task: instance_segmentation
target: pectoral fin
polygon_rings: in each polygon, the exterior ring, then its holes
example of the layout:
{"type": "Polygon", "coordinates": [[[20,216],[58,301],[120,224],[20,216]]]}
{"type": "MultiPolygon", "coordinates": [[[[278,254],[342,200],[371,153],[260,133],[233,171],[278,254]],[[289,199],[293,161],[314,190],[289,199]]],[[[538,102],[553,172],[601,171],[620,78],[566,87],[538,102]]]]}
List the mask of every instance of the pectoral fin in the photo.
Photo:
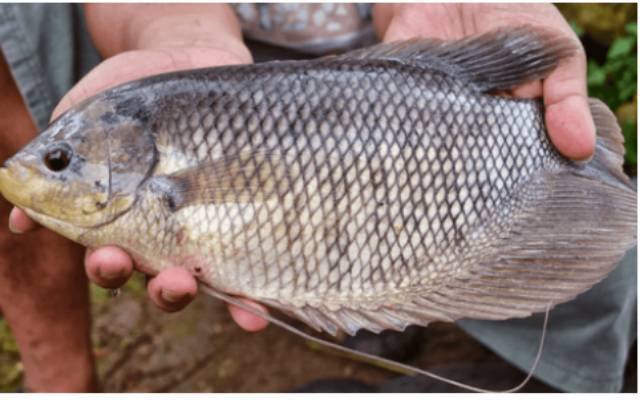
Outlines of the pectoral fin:
{"type": "Polygon", "coordinates": [[[225,157],[182,170],[167,176],[167,180],[172,184],[173,210],[178,210],[186,206],[197,204],[247,203],[254,201],[264,201],[276,197],[276,182],[286,174],[285,162],[275,155],[262,153],[247,153],[225,157]]]}

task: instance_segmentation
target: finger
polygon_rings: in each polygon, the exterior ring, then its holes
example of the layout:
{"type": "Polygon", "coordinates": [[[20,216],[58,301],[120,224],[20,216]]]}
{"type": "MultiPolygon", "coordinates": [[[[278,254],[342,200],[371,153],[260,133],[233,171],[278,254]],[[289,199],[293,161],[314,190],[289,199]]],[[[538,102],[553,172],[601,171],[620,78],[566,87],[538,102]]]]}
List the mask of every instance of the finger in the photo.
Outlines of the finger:
{"type": "Polygon", "coordinates": [[[152,301],[162,310],[168,312],[172,312],[179,311],[192,301],[197,292],[197,284],[195,278],[186,269],[179,267],[174,267],[162,271],[156,276],[148,282],[147,290],[152,301]]]}
{"type": "Polygon", "coordinates": [[[37,223],[27,216],[25,212],[19,208],[15,207],[11,210],[9,217],[9,221],[8,225],[11,232],[17,234],[21,234],[26,232],[31,231],[39,227],[37,223]]]}
{"type": "Polygon", "coordinates": [[[566,61],[553,71],[543,83],[543,96],[545,107],[545,119],[550,138],[559,151],[571,159],[582,160],[591,156],[595,149],[595,126],[593,122],[587,100],[586,79],[586,63],[584,54],[579,54],[566,61]]]}
{"type": "Polygon", "coordinates": [[[387,11],[383,9],[380,13],[380,25],[381,29],[386,23],[386,29],[382,37],[384,42],[389,42],[407,40],[413,38],[426,38],[457,39],[465,36],[464,30],[459,22],[459,6],[448,4],[431,4],[427,5],[421,4],[399,5],[397,4],[390,7],[392,12],[387,11]],[[392,16],[387,20],[389,13],[392,16]]]}
{"type": "Polygon", "coordinates": [[[512,95],[517,98],[521,98],[530,99],[540,97],[542,94],[542,82],[539,80],[537,80],[532,82],[524,84],[516,88],[512,91],[512,95]]]}
{"type": "Polygon", "coordinates": [[[392,18],[393,14],[393,4],[375,4],[373,7],[372,16],[373,24],[378,38],[384,38],[386,32],[388,28],[392,18]]]}
{"type": "Polygon", "coordinates": [[[107,246],[94,250],[88,250],[85,256],[85,267],[86,273],[90,280],[102,287],[107,288],[117,288],[123,285],[129,278],[133,271],[133,263],[130,257],[124,251],[117,247],[111,246],[107,246]]]}
{"type": "MultiPolygon", "coordinates": [[[[252,313],[233,305],[229,305],[229,311],[232,317],[237,324],[246,331],[253,332],[263,330],[269,323],[268,321],[252,313]]],[[[247,299],[241,299],[244,303],[252,306],[265,313],[267,313],[267,309],[263,306],[257,303],[247,299]]]]}
{"type": "Polygon", "coordinates": [[[404,17],[404,15],[400,15],[395,17],[390,20],[385,31],[383,38],[383,42],[391,42],[407,40],[411,39],[415,37],[427,37],[426,35],[422,35],[422,32],[418,32],[411,27],[404,17]]]}

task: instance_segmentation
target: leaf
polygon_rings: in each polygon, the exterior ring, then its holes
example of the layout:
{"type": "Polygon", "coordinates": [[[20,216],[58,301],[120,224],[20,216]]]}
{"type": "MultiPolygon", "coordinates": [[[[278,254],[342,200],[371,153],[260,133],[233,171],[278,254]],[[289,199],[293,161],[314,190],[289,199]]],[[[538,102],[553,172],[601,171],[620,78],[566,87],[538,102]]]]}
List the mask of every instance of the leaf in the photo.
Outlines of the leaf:
{"type": "Polygon", "coordinates": [[[588,76],[587,81],[589,86],[601,86],[605,84],[607,76],[606,70],[595,62],[590,60],[588,67],[588,76]]]}
{"type": "Polygon", "coordinates": [[[637,163],[637,127],[636,123],[630,120],[624,121],[621,126],[623,131],[625,142],[625,160],[628,165],[635,167],[637,163]]]}
{"type": "Polygon", "coordinates": [[[627,86],[623,86],[620,88],[619,97],[619,101],[622,102],[628,101],[636,93],[636,89],[635,87],[627,86]]]}
{"type": "Polygon", "coordinates": [[[616,39],[611,46],[608,53],[607,58],[609,60],[613,59],[630,54],[632,52],[635,45],[636,41],[634,37],[622,37],[616,39]]]}
{"type": "Polygon", "coordinates": [[[18,348],[15,340],[11,333],[7,323],[4,320],[0,319],[0,352],[5,352],[18,353],[18,348]]]}
{"type": "Polygon", "coordinates": [[[585,32],[583,28],[575,21],[573,21],[573,20],[569,22],[570,26],[574,32],[578,37],[581,37],[584,33],[585,32]]]}
{"type": "Polygon", "coordinates": [[[633,22],[626,25],[625,26],[625,31],[630,34],[634,36],[637,36],[637,23],[633,22]]]}

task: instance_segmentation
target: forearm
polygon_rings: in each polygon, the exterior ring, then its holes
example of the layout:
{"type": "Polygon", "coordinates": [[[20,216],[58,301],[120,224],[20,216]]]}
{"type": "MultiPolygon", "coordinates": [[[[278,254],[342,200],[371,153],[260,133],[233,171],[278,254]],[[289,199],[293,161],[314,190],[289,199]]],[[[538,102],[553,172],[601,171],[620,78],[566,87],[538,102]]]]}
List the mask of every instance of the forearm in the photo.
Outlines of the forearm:
{"type": "Polygon", "coordinates": [[[236,59],[244,63],[251,63],[250,53],[243,43],[240,25],[232,9],[225,4],[101,4],[97,3],[84,5],[89,31],[98,50],[106,58],[126,51],[142,49],[209,48],[228,53],[231,59],[236,59]]]}

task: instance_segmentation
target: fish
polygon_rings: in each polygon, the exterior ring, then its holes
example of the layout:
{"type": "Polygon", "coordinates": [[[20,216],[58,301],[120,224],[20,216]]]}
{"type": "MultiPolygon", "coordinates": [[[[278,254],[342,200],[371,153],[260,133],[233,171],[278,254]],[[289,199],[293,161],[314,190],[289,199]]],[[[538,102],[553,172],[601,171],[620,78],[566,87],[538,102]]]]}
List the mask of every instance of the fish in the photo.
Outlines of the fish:
{"type": "Polygon", "coordinates": [[[498,30],[458,40],[417,39],[374,46],[316,59],[227,66],[165,73],[118,85],[73,106],[0,168],[0,190],[4,197],[45,227],[86,246],[117,245],[130,253],[139,269],[152,275],[173,265],[187,268],[205,289],[248,298],[284,312],[321,332],[355,334],[360,328],[375,331],[467,318],[494,320],[525,317],[570,300],[606,277],[636,240],[636,189],[623,170],[624,141],[614,115],[601,100],[588,100],[597,132],[596,153],[587,161],[573,161],[561,155],[550,140],[544,122],[545,107],[540,99],[516,99],[504,93],[522,84],[547,77],[562,61],[575,54],[579,45],[557,33],[527,26],[498,30]]]}

